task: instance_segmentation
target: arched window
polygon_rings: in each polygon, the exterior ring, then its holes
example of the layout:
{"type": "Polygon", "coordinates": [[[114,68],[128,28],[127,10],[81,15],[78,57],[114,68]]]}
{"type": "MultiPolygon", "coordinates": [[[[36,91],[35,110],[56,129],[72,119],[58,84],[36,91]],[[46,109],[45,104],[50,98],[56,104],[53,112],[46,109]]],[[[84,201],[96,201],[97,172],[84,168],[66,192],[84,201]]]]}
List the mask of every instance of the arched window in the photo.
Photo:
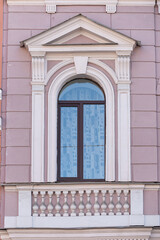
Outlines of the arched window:
{"type": "Polygon", "coordinates": [[[90,80],[86,79],[76,79],[66,84],[62,89],[59,95],[58,102],[58,172],[58,181],[105,181],[105,100],[104,93],[97,84],[90,80]]]}

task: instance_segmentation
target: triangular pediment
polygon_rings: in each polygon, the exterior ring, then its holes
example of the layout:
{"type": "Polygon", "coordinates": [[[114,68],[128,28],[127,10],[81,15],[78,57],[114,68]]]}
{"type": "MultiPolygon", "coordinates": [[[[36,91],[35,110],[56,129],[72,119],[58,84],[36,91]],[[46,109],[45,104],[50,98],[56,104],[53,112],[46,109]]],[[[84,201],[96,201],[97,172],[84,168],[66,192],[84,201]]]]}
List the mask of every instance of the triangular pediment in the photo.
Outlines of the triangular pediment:
{"type": "Polygon", "coordinates": [[[35,36],[21,42],[21,46],[27,46],[30,50],[37,47],[41,47],[41,51],[46,47],[53,47],[61,45],[66,45],[64,46],[73,45],[96,45],[94,46],[101,45],[108,46],[112,45],[116,46],[115,50],[120,50],[119,47],[128,47],[128,50],[132,51],[135,46],[137,45],[137,41],[131,38],[100,24],[91,20],[86,17],[82,15],[78,15],[62,23],[43,32],[35,36]]]}
{"type": "Polygon", "coordinates": [[[88,30],[87,31],[83,28],[79,28],[72,32],[69,32],[69,34],[67,34],[53,40],[54,41],[49,42],[46,44],[44,45],[52,46],[50,45],[66,44],[70,45],[79,44],[99,44],[114,43],[109,40],[102,37],[88,30]]]}

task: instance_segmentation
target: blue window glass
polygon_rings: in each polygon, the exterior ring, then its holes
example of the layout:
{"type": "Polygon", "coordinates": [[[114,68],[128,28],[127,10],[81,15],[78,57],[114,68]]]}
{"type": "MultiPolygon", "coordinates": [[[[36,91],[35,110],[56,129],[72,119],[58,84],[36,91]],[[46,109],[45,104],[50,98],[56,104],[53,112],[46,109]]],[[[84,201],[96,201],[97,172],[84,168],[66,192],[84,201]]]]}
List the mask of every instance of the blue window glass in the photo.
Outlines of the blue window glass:
{"type": "Polygon", "coordinates": [[[77,108],[75,107],[61,107],[61,134],[60,132],[61,149],[60,153],[61,159],[61,163],[60,167],[61,171],[60,173],[61,177],[77,177],[77,108]]]}
{"type": "Polygon", "coordinates": [[[104,105],[100,105],[99,104],[95,105],[84,105],[83,110],[83,178],[86,179],[104,179],[104,105]]]}
{"type": "Polygon", "coordinates": [[[101,100],[99,101],[104,101],[104,95],[101,89],[96,84],[91,81],[82,79],[78,79],[78,80],[71,81],[70,83],[66,84],[64,88],[63,88],[59,97],[59,100],[67,101],[94,101],[92,100],[96,101],[101,100]]]}
{"type": "Polygon", "coordinates": [[[70,82],[64,86],[60,93],[59,98],[59,115],[60,119],[59,124],[60,124],[59,131],[58,135],[60,140],[58,164],[58,179],[61,181],[98,181],[96,180],[104,181],[105,177],[105,100],[103,92],[96,83],[89,80],[83,79],[77,79],[70,82]]]}

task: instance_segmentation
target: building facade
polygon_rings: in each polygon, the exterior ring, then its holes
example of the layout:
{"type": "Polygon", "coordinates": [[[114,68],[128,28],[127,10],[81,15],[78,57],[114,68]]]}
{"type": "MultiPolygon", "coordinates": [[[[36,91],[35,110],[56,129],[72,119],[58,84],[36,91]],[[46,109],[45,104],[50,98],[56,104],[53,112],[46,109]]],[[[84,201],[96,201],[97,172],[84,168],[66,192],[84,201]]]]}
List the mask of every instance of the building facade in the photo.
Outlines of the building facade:
{"type": "Polygon", "coordinates": [[[2,102],[1,173],[1,239],[19,240],[36,239],[59,239],[134,240],[160,240],[160,107],[160,1],[150,0],[85,0],[5,0],[1,3],[3,7],[3,46],[2,69],[2,102]]]}

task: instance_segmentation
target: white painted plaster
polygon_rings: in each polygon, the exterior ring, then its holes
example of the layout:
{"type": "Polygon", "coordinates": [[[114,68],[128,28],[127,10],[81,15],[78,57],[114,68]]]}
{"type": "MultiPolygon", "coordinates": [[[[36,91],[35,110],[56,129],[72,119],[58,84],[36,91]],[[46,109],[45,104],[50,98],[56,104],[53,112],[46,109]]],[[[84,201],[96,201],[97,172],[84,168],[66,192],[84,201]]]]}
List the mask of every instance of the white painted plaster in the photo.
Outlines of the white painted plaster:
{"type": "Polygon", "coordinates": [[[143,189],[132,189],[131,192],[131,215],[142,215],[143,213],[143,189]]]}
{"type": "Polygon", "coordinates": [[[76,73],[79,74],[86,74],[87,67],[88,61],[88,57],[84,56],[85,57],[81,56],[77,56],[75,57],[74,58],[74,62],[76,70],[76,73]]]}

